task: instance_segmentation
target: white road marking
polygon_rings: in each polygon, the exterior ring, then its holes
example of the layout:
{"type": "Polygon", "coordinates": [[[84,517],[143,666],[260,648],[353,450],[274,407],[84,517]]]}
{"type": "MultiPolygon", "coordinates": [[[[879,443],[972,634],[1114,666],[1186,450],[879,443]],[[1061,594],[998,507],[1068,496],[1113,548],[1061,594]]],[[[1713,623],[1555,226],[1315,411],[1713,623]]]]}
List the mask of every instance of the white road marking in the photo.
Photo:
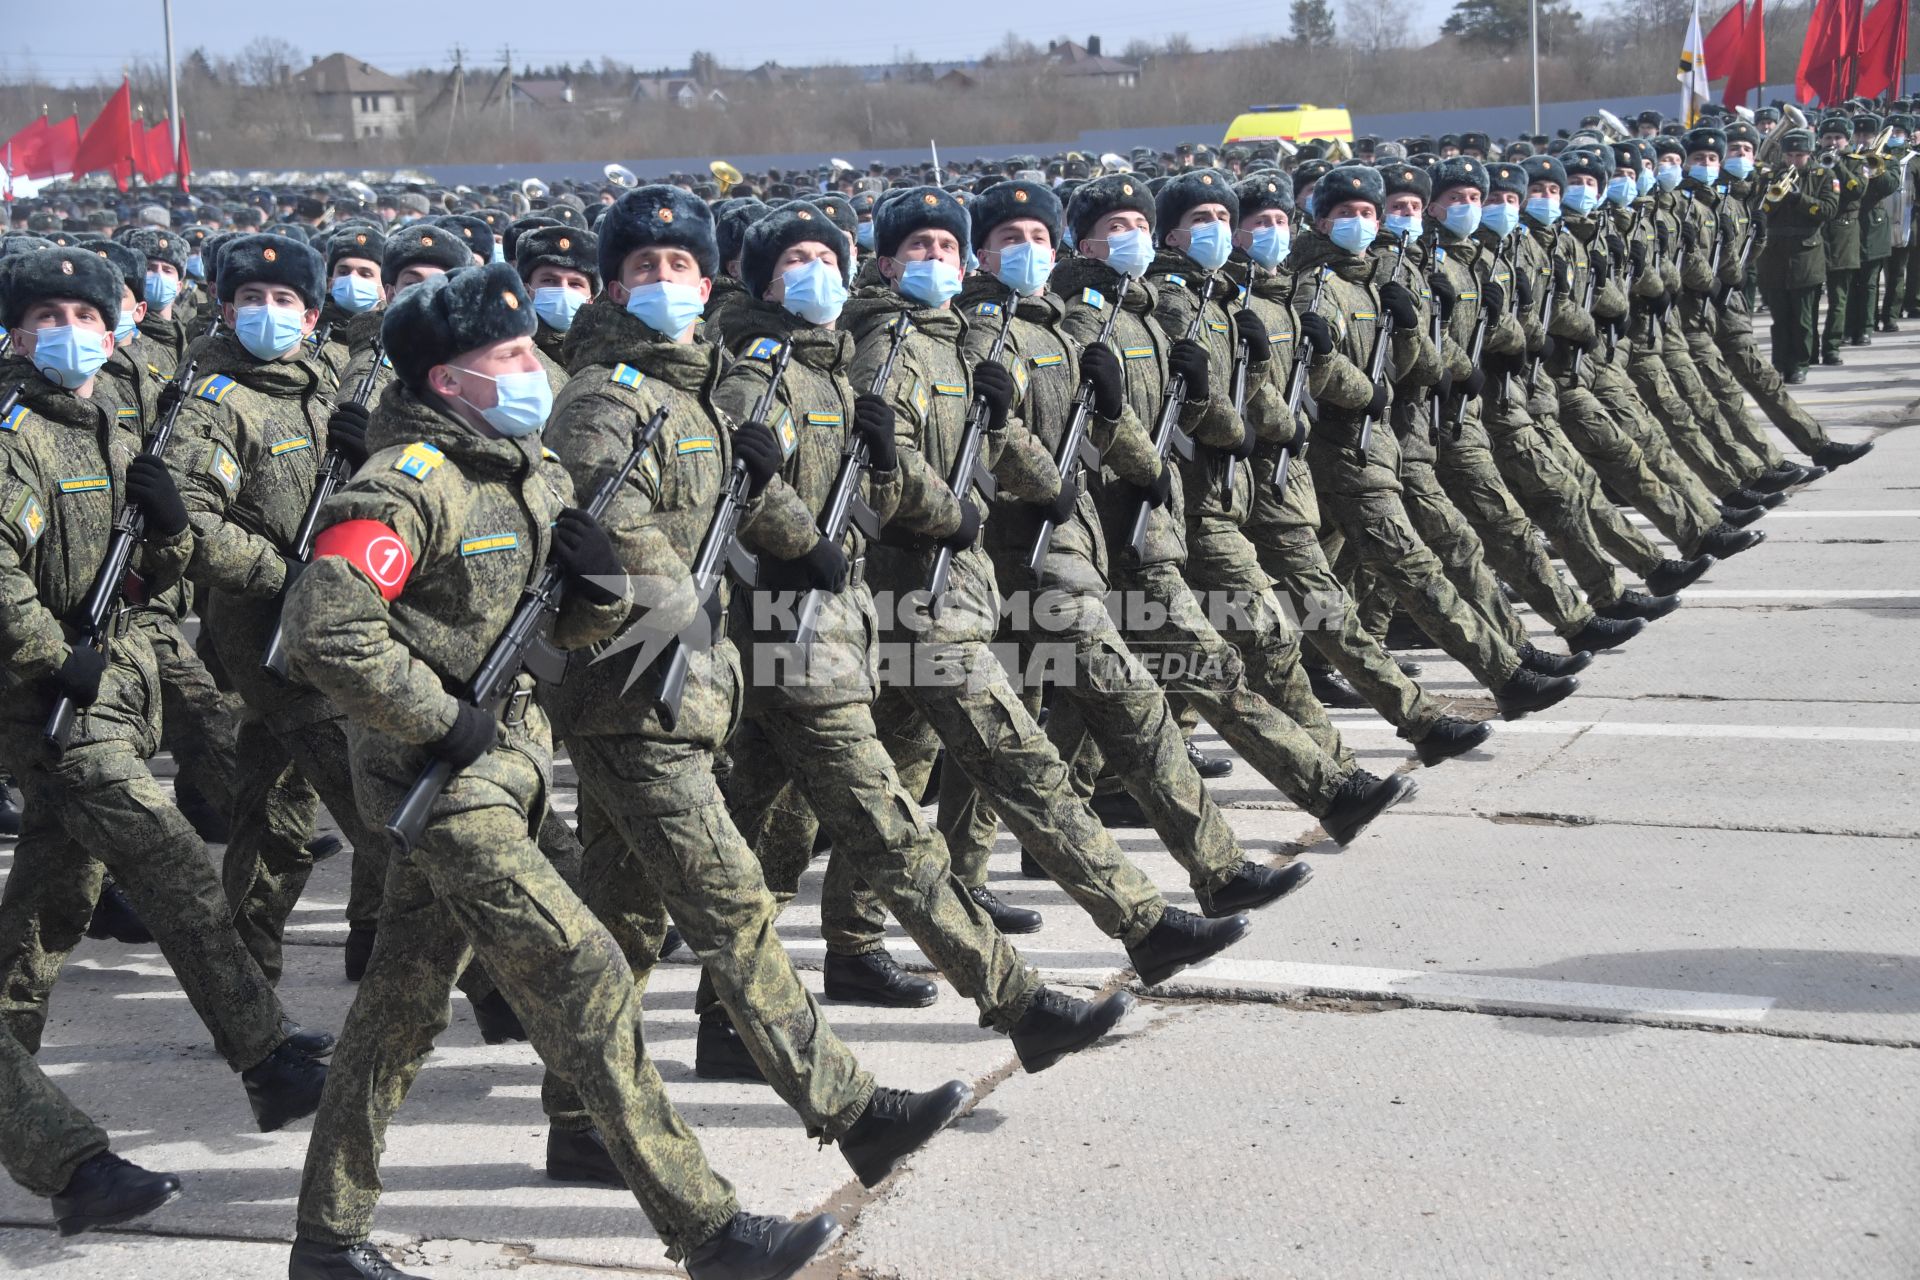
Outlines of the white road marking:
{"type": "MultiPolygon", "coordinates": [[[[1521,734],[1556,736],[1584,733],[1597,736],[1673,738],[1759,739],[1805,741],[1830,741],[1891,744],[1920,743],[1920,729],[1904,727],[1638,723],[1622,721],[1564,721],[1527,719],[1514,722],[1495,722],[1494,735],[1521,734]]],[[[1375,716],[1358,713],[1336,715],[1329,717],[1343,734],[1374,729],[1392,733],[1394,727],[1375,716]]]]}
{"type": "Polygon", "coordinates": [[[1759,1023],[1775,1003],[1774,998],[1442,971],[1389,969],[1358,966],[1236,960],[1220,958],[1189,969],[1162,986],[1251,990],[1347,997],[1407,999],[1417,1004],[1492,1012],[1505,1010],[1573,1014],[1612,1014],[1654,1019],[1695,1019],[1759,1023]]]}
{"type": "Polygon", "coordinates": [[[1690,587],[1682,593],[1684,601],[1695,601],[1705,599],[1773,599],[1864,600],[1887,599],[1920,599],[1920,588],[1912,589],[1765,589],[1707,588],[1690,587]]]}
{"type": "Polygon", "coordinates": [[[1920,518],[1920,509],[1847,510],[1843,511],[1808,511],[1777,508],[1770,513],[1767,520],[1810,519],[1920,518]]]}

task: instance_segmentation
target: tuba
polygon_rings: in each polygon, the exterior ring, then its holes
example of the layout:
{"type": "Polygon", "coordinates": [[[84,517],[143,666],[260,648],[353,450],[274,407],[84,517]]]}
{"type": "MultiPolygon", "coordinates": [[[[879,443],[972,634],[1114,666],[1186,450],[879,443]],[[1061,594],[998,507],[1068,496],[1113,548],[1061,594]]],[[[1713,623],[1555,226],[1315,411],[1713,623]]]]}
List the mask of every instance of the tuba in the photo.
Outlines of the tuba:
{"type": "Polygon", "coordinates": [[[710,172],[716,180],[721,198],[725,198],[732,187],[743,181],[743,176],[737,168],[723,160],[713,160],[709,165],[710,172]]]}
{"type": "Polygon", "coordinates": [[[640,185],[640,180],[631,170],[617,163],[609,163],[603,167],[603,174],[607,181],[616,186],[625,189],[635,188],[640,185]]]}
{"type": "Polygon", "coordinates": [[[520,193],[530,201],[545,201],[550,197],[551,191],[547,183],[536,177],[530,177],[520,182],[520,193]]]}
{"type": "Polygon", "coordinates": [[[1633,132],[1620,117],[1604,108],[1597,111],[1603,133],[1603,140],[1609,144],[1621,142],[1633,136],[1633,132]]]}

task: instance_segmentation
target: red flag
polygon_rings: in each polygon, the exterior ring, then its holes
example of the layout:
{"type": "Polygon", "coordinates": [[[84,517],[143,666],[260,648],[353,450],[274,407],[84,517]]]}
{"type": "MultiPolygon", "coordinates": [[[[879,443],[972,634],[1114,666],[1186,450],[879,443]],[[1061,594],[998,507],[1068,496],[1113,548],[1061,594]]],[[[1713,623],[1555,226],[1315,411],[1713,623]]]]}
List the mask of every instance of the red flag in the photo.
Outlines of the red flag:
{"type": "Polygon", "coordinates": [[[1767,57],[1764,0],[1753,0],[1752,7],[1745,20],[1742,43],[1735,54],[1735,60],[1730,68],[1722,102],[1730,107],[1740,102],[1755,89],[1765,87],[1767,72],[1767,57]]]}
{"type": "Polygon", "coordinates": [[[1861,25],[1859,74],[1853,91],[1860,96],[1875,97],[1885,94],[1900,95],[1906,58],[1909,11],[1909,0],[1879,0],[1861,25]]]}
{"type": "Polygon", "coordinates": [[[142,172],[145,179],[149,184],[158,184],[162,179],[175,172],[170,122],[164,119],[146,127],[143,147],[144,165],[142,172]]]}
{"type": "Polygon", "coordinates": [[[0,146],[0,160],[13,178],[44,176],[37,171],[45,164],[49,130],[47,117],[43,115],[20,130],[0,146]]]}
{"type": "Polygon", "coordinates": [[[1831,105],[1849,96],[1853,65],[1859,53],[1860,23],[1860,0],[1817,0],[1812,12],[1796,78],[1796,86],[1802,99],[1816,99],[1823,105],[1831,105]]]}
{"type": "Polygon", "coordinates": [[[183,192],[188,190],[191,170],[191,161],[187,130],[183,120],[179,128],[176,177],[177,188],[183,192]]]}
{"type": "Polygon", "coordinates": [[[1707,31],[1704,37],[1703,49],[1709,78],[1718,78],[1728,74],[1735,68],[1744,40],[1745,0],[1735,0],[1733,7],[1707,31]]]}
{"type": "Polygon", "coordinates": [[[80,132],[77,116],[71,116],[50,127],[43,159],[43,169],[33,172],[28,176],[40,178],[71,174],[80,143],[80,132]]]}
{"type": "Polygon", "coordinates": [[[72,164],[75,176],[103,170],[111,172],[120,190],[126,191],[136,158],[136,139],[130,113],[130,84],[124,80],[122,86],[110,97],[102,111],[81,139],[72,164]]]}

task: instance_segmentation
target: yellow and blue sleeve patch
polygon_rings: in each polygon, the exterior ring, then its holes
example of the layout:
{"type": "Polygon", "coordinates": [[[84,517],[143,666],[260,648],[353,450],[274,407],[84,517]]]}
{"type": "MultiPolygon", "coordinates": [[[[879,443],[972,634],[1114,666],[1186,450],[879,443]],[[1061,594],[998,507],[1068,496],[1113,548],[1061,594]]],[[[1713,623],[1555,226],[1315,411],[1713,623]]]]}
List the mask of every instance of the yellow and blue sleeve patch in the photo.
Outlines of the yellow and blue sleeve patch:
{"type": "Polygon", "coordinates": [[[462,557],[469,557],[499,551],[514,549],[520,545],[520,539],[516,533],[503,533],[472,538],[464,540],[460,543],[459,552],[462,557]]]}
{"type": "Polygon", "coordinates": [[[383,351],[380,360],[380,365],[385,368],[391,370],[393,366],[390,357],[383,351]]]}
{"type": "Polygon", "coordinates": [[[112,486],[110,478],[104,474],[63,479],[58,482],[58,491],[63,495],[109,490],[112,486]]]}
{"type": "Polygon", "coordinates": [[[1378,320],[1378,313],[1370,310],[1363,310],[1351,312],[1351,319],[1355,321],[1365,321],[1372,322],[1378,320]]]}
{"type": "Polygon", "coordinates": [[[712,436],[691,436],[677,440],[675,448],[678,455],[683,456],[701,453],[717,452],[717,443],[712,436]]]}
{"type": "MultiPolygon", "coordinates": [[[[755,341],[744,354],[746,359],[765,361],[771,361],[779,353],[782,344],[778,340],[768,337],[764,337],[755,341]]],[[[621,368],[627,368],[622,364],[621,368]]]]}
{"type": "Polygon", "coordinates": [[[275,457],[312,448],[312,442],[310,437],[303,435],[281,440],[269,446],[269,455],[275,457]]]}
{"type": "Polygon", "coordinates": [[[944,397],[965,397],[967,388],[963,384],[934,382],[932,386],[935,394],[944,397]]]}
{"type": "Polygon", "coordinates": [[[1065,363],[1065,354],[1057,352],[1049,354],[1037,354],[1029,358],[1030,362],[1035,369],[1056,367],[1065,363]]]}
{"type": "Polygon", "coordinates": [[[116,412],[116,419],[120,421],[137,420],[140,416],[140,409],[135,406],[119,407],[116,412]]]}
{"type": "Polygon", "coordinates": [[[416,441],[407,445],[393,465],[394,469],[414,479],[423,481],[444,462],[444,453],[429,443],[416,441]]]}
{"type": "MultiPolygon", "coordinates": [[[[793,418],[790,410],[782,409],[777,422],[773,425],[773,430],[782,447],[783,457],[791,457],[797,447],[797,437],[793,424],[793,418]]],[[[813,415],[808,415],[810,421],[813,415]]]]}
{"type": "Polygon", "coordinates": [[[230,494],[237,492],[241,479],[239,463],[223,446],[215,446],[209,465],[209,471],[220,481],[230,494]]]}
{"type": "Polygon", "coordinates": [[[13,504],[7,519],[22,531],[28,548],[34,546],[45,531],[46,523],[44,512],[35,496],[29,492],[23,492],[13,504]]]}
{"type": "Polygon", "coordinates": [[[1139,347],[1125,348],[1122,353],[1123,357],[1128,360],[1151,359],[1154,354],[1154,349],[1150,346],[1145,347],[1139,347]]]}
{"type": "Polygon", "coordinates": [[[1209,320],[1206,325],[1212,332],[1224,334],[1230,330],[1231,326],[1224,322],[1218,322],[1209,320]]]}
{"type": "Polygon", "coordinates": [[[913,383],[909,396],[917,411],[923,418],[926,413],[930,402],[917,377],[913,383]]]}
{"type": "Polygon", "coordinates": [[[978,315],[991,317],[1000,315],[1003,309],[1001,304],[989,301],[980,303],[975,310],[978,315]]]}
{"type": "Polygon", "coordinates": [[[1269,345],[1277,345],[1292,339],[1293,335],[1291,330],[1269,331],[1269,345]]]}
{"type": "Polygon", "coordinates": [[[17,405],[0,420],[0,431],[15,433],[24,425],[28,415],[28,408],[24,405],[17,405]]]}
{"type": "Polygon", "coordinates": [[[1103,310],[1106,302],[1104,295],[1100,291],[1090,288],[1085,288],[1082,292],[1080,299],[1084,304],[1096,310],[1103,310]]]}
{"type": "Polygon", "coordinates": [[[221,404],[236,384],[232,379],[222,375],[210,375],[196,384],[195,395],[204,400],[217,404],[221,404]]]}
{"type": "Polygon", "coordinates": [[[614,368],[610,377],[611,382],[632,388],[636,388],[644,382],[646,376],[640,371],[624,363],[617,363],[614,368]]]}
{"type": "Polygon", "coordinates": [[[1480,297],[1480,293],[1476,290],[1462,291],[1458,296],[1459,301],[1477,301],[1480,297]]]}
{"type": "Polygon", "coordinates": [[[1186,279],[1183,274],[1175,273],[1171,273],[1166,277],[1169,283],[1175,285],[1184,286],[1186,283],[1186,279]]]}

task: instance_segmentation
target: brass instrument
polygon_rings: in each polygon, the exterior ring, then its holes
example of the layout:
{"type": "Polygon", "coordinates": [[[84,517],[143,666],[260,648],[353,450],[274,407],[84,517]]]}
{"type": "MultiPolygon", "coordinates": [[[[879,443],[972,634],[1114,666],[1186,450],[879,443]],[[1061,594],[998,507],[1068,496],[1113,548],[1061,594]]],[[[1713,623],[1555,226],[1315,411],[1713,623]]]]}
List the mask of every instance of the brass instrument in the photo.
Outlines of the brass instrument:
{"type": "Polygon", "coordinates": [[[611,184],[624,189],[631,189],[640,185],[640,180],[631,170],[617,163],[609,163],[603,167],[603,175],[611,184]]]}
{"type": "Polygon", "coordinates": [[[743,176],[739,170],[724,160],[715,160],[709,163],[709,171],[717,181],[720,197],[725,198],[732,187],[743,181],[743,176]]]}
{"type": "Polygon", "coordinates": [[[1802,171],[1800,167],[1788,164],[1782,171],[1775,175],[1767,188],[1765,202],[1769,204],[1778,204],[1788,199],[1798,188],[1802,178],[1802,171]]]}
{"type": "Polygon", "coordinates": [[[520,193],[530,201],[549,199],[551,192],[548,184],[536,177],[529,177],[520,183],[520,193]]]}
{"type": "Polygon", "coordinates": [[[1619,142],[1633,137],[1634,133],[1619,116],[1601,107],[1597,112],[1603,132],[1604,141],[1610,144],[1619,142]]]}
{"type": "Polygon", "coordinates": [[[1756,150],[1756,162],[1765,165],[1773,165],[1779,163],[1785,134],[1791,130],[1812,130],[1805,113],[1791,103],[1778,103],[1782,118],[1781,122],[1762,139],[1756,150]]]}
{"type": "Polygon", "coordinates": [[[1867,149],[1860,153],[1860,157],[1867,166],[1871,175],[1876,177],[1884,173],[1892,158],[1889,146],[1893,133],[1892,126],[1882,129],[1867,149]]]}

